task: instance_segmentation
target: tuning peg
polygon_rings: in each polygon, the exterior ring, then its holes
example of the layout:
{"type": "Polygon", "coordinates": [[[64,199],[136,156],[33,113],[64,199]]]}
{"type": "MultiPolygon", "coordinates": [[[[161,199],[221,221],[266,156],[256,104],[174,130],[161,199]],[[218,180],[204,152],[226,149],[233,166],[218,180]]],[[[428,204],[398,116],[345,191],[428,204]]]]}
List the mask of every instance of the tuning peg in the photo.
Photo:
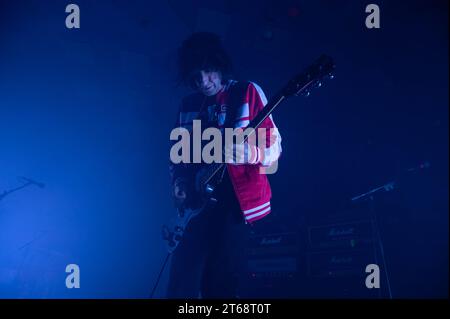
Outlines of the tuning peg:
{"type": "Polygon", "coordinates": [[[333,79],[334,79],[334,74],[330,73],[329,72],[328,77],[330,80],[333,79]]]}
{"type": "Polygon", "coordinates": [[[321,81],[317,81],[315,84],[316,89],[317,88],[320,88],[322,86],[322,82],[321,81]]]}
{"type": "Polygon", "coordinates": [[[302,94],[303,96],[308,97],[309,97],[310,93],[310,92],[308,89],[306,92],[305,90],[302,94]]]}

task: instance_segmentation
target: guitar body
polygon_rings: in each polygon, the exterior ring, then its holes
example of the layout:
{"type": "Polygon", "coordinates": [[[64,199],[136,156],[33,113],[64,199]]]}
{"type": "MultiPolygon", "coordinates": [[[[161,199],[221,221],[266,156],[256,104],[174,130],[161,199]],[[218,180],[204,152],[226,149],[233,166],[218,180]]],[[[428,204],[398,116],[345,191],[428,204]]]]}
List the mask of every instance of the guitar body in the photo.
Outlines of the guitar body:
{"type": "Polygon", "coordinates": [[[202,166],[196,173],[195,182],[188,188],[187,192],[188,196],[185,202],[185,205],[177,208],[177,213],[172,225],[171,230],[166,226],[163,226],[163,236],[165,240],[167,240],[169,254],[175,250],[183,236],[188,225],[193,218],[204,212],[213,209],[217,202],[215,195],[215,191],[216,187],[220,182],[217,177],[211,179],[210,183],[205,185],[201,183],[202,178],[207,172],[207,168],[202,166]]]}

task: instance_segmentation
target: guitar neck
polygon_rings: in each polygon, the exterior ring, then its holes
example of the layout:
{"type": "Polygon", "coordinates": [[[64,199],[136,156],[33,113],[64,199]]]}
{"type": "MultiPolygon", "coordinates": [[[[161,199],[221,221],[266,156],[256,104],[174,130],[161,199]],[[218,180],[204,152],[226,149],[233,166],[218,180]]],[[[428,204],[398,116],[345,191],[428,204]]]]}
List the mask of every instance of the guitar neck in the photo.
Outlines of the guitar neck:
{"type": "Polygon", "coordinates": [[[250,129],[249,133],[244,137],[243,143],[247,142],[249,136],[255,133],[257,129],[261,126],[265,119],[268,118],[275,109],[282,101],[286,99],[286,96],[280,93],[270,100],[270,101],[255,117],[247,126],[244,130],[250,129]]]}
{"type": "MultiPolygon", "coordinates": [[[[247,131],[241,144],[247,143],[249,137],[256,132],[256,131],[262,124],[266,118],[268,118],[275,109],[282,101],[286,99],[286,95],[279,93],[269,101],[269,102],[255,117],[245,128],[247,131]],[[250,131],[247,130],[250,129],[250,131]]],[[[202,183],[202,185],[205,185],[224,167],[225,163],[211,163],[208,168],[205,174],[205,179],[202,183]]]]}
{"type": "MultiPolygon", "coordinates": [[[[290,96],[307,93],[308,96],[311,88],[320,87],[322,83],[321,81],[326,77],[332,79],[332,73],[335,67],[332,58],[326,55],[321,55],[316,61],[305,70],[294,77],[289,82],[279,93],[275,95],[263,109],[255,117],[246,128],[247,131],[242,140],[242,144],[247,142],[249,137],[254,134],[264,121],[275,109],[283,100],[290,96]]],[[[202,180],[202,185],[204,186],[224,167],[224,163],[212,163],[205,174],[206,179],[202,180]]]]}

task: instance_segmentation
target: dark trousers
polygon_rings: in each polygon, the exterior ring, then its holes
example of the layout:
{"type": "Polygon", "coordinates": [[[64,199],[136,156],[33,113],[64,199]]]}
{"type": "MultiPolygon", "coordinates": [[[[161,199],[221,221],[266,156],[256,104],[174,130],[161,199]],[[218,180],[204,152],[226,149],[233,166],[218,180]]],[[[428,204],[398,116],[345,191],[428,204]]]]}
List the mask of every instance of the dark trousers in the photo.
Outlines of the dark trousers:
{"type": "Polygon", "coordinates": [[[240,278],[246,273],[246,247],[249,230],[249,226],[245,223],[234,193],[225,191],[214,208],[193,218],[187,227],[183,238],[174,252],[172,257],[167,294],[167,298],[177,298],[181,299],[188,298],[237,298],[240,278]]]}

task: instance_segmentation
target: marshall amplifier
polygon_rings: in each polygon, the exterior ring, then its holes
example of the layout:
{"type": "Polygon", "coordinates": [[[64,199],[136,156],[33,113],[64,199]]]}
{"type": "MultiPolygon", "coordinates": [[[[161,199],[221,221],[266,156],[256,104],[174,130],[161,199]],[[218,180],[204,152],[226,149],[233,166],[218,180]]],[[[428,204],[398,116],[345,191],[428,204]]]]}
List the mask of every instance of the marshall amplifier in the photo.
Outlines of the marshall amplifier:
{"type": "Polygon", "coordinates": [[[332,249],[330,250],[341,249],[349,249],[358,248],[373,243],[374,236],[371,220],[360,220],[358,221],[354,221],[341,223],[316,226],[310,226],[308,229],[308,240],[309,248],[313,250],[332,249]]]}
{"type": "Polygon", "coordinates": [[[299,293],[300,280],[299,271],[299,233],[273,233],[262,235],[254,235],[250,237],[247,254],[247,270],[246,275],[242,280],[239,292],[241,298],[297,298],[299,293]]]}
{"type": "Polygon", "coordinates": [[[288,277],[292,277],[297,271],[297,257],[273,257],[271,258],[256,258],[248,260],[248,269],[251,276],[256,278],[263,277],[275,277],[279,278],[288,277]]]}
{"type": "Polygon", "coordinates": [[[348,220],[337,223],[332,223],[321,225],[309,226],[307,232],[308,240],[308,247],[306,255],[306,271],[309,291],[313,297],[322,298],[351,298],[356,297],[370,298],[377,297],[378,293],[374,289],[370,290],[365,285],[365,278],[367,274],[365,271],[367,265],[377,263],[373,226],[371,220],[348,220]]]}
{"type": "Polygon", "coordinates": [[[366,298],[370,299],[375,298],[380,298],[381,289],[367,289],[365,282],[366,276],[368,275],[365,271],[367,265],[376,263],[374,251],[371,245],[361,249],[333,250],[327,250],[319,252],[311,252],[307,253],[307,278],[308,296],[312,298],[366,298]]]}
{"type": "Polygon", "coordinates": [[[248,262],[247,262],[249,274],[254,277],[262,277],[267,276],[279,277],[290,276],[297,271],[298,257],[299,253],[298,244],[298,233],[279,233],[275,234],[255,235],[250,238],[248,249],[248,262]]]}
{"type": "Polygon", "coordinates": [[[250,256],[261,256],[273,255],[298,254],[298,233],[277,233],[275,234],[254,235],[250,237],[248,251],[250,256]]]}
{"type": "Polygon", "coordinates": [[[365,270],[367,265],[370,264],[375,263],[375,257],[372,249],[356,249],[354,250],[333,251],[313,252],[307,253],[307,271],[309,276],[314,277],[345,277],[347,276],[356,277],[366,276],[365,270]]]}

